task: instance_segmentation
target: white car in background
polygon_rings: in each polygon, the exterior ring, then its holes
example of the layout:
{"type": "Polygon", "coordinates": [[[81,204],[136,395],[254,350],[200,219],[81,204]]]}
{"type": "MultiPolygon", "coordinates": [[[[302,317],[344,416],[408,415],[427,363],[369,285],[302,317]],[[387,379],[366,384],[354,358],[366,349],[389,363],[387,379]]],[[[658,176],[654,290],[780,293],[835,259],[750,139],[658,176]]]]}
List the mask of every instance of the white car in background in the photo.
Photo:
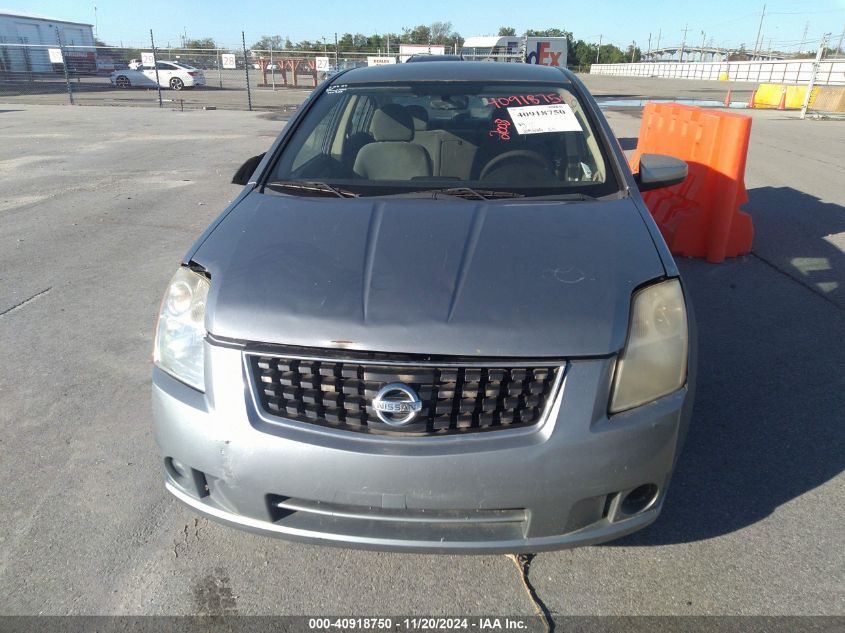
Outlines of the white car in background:
{"type": "Polygon", "coordinates": [[[118,88],[143,87],[156,87],[156,71],[158,71],[158,82],[161,87],[176,90],[206,85],[204,71],[182,63],[173,61],[158,61],[156,67],[148,66],[140,66],[135,69],[125,69],[113,72],[110,76],[111,83],[118,88]]]}

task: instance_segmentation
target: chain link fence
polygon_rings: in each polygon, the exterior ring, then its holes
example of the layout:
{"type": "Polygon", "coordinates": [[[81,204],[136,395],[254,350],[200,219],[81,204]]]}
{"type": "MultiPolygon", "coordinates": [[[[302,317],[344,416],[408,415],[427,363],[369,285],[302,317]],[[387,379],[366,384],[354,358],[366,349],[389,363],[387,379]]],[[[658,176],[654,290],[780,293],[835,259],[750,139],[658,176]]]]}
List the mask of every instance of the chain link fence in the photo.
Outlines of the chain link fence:
{"type": "Polygon", "coordinates": [[[7,38],[0,39],[0,100],[7,103],[166,106],[188,109],[251,109],[293,111],[320,82],[342,70],[368,65],[368,57],[377,54],[364,52],[281,50],[259,50],[240,48],[194,49],[188,48],[142,48],[29,44],[22,38],[7,38]]]}
{"type": "MultiPolygon", "coordinates": [[[[151,31],[149,47],[81,46],[67,43],[45,44],[30,43],[26,38],[0,37],[0,101],[5,103],[145,106],[184,109],[254,109],[292,113],[318,84],[340,71],[380,63],[397,63],[405,59],[397,52],[336,50],[330,44],[321,50],[247,49],[245,45],[221,48],[190,48],[154,47],[154,35],[151,31]]],[[[506,62],[523,62],[523,55],[499,53],[495,55],[467,55],[464,59],[506,62]]],[[[242,32],[237,39],[244,41],[242,32]]]]}

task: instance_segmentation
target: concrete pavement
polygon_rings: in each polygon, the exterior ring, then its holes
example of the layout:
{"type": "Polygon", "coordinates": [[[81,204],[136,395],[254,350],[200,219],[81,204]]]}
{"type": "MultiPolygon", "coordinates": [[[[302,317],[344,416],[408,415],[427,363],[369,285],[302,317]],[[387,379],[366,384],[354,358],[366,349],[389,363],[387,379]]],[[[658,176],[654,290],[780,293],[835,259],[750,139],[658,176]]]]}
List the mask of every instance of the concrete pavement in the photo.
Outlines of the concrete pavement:
{"type": "MultiPolygon", "coordinates": [[[[161,293],[185,249],[238,191],[228,181],[243,159],[265,150],[283,124],[261,113],[14,105],[0,106],[0,354],[0,517],[0,614],[534,614],[512,562],[502,556],[469,557],[384,554],[287,543],[232,530],[197,517],[166,495],[150,425],[149,382],[152,329],[161,293]]],[[[694,301],[701,339],[700,382],[692,430],[661,519],[647,530],[608,545],[537,555],[530,578],[553,614],[843,614],[845,490],[842,412],[845,404],[841,351],[845,333],[845,256],[843,252],[845,129],[840,122],[800,122],[791,114],[755,111],[747,179],[757,235],[753,254],[718,265],[689,260],[679,262],[694,301]]],[[[636,138],[639,110],[608,114],[619,138],[636,138]]]]}

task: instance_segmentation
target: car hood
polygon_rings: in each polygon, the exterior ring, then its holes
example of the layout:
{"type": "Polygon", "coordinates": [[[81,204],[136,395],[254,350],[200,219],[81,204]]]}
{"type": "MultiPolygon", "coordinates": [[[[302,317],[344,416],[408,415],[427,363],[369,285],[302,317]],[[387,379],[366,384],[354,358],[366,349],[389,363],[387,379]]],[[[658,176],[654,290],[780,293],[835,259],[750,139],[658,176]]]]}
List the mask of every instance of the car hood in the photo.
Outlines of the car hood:
{"type": "Polygon", "coordinates": [[[486,202],[399,198],[355,200],[284,196],[254,192],[246,196],[208,236],[191,258],[209,271],[212,280],[205,325],[215,337],[300,346],[439,355],[524,357],[563,357],[610,354],[619,350],[625,342],[631,293],[639,284],[664,275],[662,263],[643,220],[631,199],[581,202],[537,201],[486,202]]]}

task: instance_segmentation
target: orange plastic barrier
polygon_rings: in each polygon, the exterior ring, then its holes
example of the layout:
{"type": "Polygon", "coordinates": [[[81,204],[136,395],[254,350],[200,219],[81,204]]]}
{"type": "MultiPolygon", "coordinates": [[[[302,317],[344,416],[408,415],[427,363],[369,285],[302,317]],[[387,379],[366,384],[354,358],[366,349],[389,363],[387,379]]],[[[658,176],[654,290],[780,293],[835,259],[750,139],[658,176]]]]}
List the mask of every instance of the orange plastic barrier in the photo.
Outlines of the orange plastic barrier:
{"type": "Polygon", "coordinates": [[[682,184],[643,193],[643,198],[673,254],[706,258],[708,262],[719,263],[725,259],[750,252],[753,238],[753,229],[751,216],[739,210],[740,205],[748,201],[744,177],[752,119],[746,116],[669,103],[647,103],[644,109],[637,148],[631,160],[632,169],[637,172],[640,155],[646,153],[667,154],[686,161],[689,167],[689,175],[682,184]]]}

